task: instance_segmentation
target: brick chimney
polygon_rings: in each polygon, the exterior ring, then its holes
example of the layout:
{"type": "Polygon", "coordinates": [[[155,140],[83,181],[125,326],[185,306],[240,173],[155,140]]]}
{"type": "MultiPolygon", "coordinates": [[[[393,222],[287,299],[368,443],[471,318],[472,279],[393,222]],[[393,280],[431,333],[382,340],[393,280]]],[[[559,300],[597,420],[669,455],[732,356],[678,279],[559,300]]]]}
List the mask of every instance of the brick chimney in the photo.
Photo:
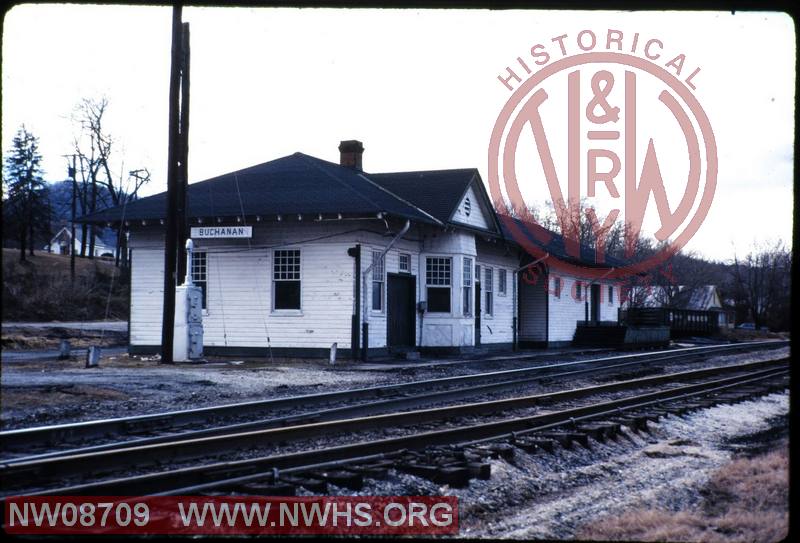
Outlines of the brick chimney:
{"type": "Polygon", "coordinates": [[[341,141],[338,148],[340,152],[340,165],[360,171],[363,171],[362,164],[362,159],[364,148],[362,142],[355,140],[347,140],[345,141],[341,141]]]}

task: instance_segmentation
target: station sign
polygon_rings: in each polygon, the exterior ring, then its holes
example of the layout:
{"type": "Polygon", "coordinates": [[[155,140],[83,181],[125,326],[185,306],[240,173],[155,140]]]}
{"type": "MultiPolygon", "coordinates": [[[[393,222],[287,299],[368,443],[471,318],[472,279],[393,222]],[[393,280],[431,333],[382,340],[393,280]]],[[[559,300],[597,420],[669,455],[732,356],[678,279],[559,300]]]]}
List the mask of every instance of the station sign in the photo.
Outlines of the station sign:
{"type": "Polygon", "coordinates": [[[215,227],[191,227],[191,238],[252,238],[252,226],[217,226],[215,227]]]}

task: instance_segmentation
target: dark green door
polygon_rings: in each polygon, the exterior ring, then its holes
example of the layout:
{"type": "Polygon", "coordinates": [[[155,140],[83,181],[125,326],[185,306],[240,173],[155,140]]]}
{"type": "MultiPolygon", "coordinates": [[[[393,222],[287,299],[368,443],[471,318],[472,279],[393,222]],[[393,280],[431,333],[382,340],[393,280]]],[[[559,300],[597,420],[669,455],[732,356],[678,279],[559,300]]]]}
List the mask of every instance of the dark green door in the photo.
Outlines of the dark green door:
{"type": "Polygon", "coordinates": [[[387,274],[387,344],[389,348],[410,348],[415,346],[415,276],[399,274],[387,274]]]}

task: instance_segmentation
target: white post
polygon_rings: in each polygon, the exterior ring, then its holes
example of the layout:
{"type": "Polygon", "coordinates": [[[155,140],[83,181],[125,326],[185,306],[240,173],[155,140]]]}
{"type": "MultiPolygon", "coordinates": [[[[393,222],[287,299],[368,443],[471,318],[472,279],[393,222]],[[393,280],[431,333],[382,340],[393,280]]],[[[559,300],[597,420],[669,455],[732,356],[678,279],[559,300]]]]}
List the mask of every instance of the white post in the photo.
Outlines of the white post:
{"type": "Polygon", "coordinates": [[[336,360],[337,344],[337,342],[335,342],[331,345],[329,359],[329,364],[334,365],[336,360]]]}
{"type": "Polygon", "coordinates": [[[185,248],[187,253],[186,258],[186,274],[184,280],[184,285],[192,286],[192,262],[193,242],[190,238],[186,240],[185,248]]]}

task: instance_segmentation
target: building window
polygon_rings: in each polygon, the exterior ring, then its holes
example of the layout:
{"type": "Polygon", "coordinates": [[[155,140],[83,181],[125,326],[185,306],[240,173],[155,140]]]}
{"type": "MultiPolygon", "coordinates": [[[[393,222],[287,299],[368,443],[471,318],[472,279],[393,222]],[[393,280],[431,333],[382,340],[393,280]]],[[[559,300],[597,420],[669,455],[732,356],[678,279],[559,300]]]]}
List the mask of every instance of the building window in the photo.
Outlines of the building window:
{"type": "Polygon", "coordinates": [[[377,311],[383,311],[383,306],[384,281],[385,273],[384,258],[381,251],[372,251],[372,310],[377,311]]]}
{"type": "Polygon", "coordinates": [[[504,296],[506,295],[507,289],[506,284],[507,286],[507,271],[504,269],[498,269],[498,289],[499,295],[504,296]]]}
{"type": "Polygon", "coordinates": [[[614,287],[610,285],[608,287],[608,300],[610,304],[614,304],[614,287]]]}
{"type": "Polygon", "coordinates": [[[462,310],[464,316],[471,316],[472,290],[472,266],[473,262],[471,258],[464,257],[463,262],[463,281],[462,310]]]}
{"type": "Polygon", "coordinates": [[[560,298],[561,292],[561,278],[556,276],[553,280],[553,288],[554,296],[560,298]]]}
{"type": "Polygon", "coordinates": [[[202,309],[207,309],[207,253],[203,251],[192,252],[191,271],[191,276],[193,284],[201,288],[202,294],[202,309]]]}
{"type": "Polygon", "coordinates": [[[273,277],[274,290],[273,303],[273,310],[301,310],[301,269],[300,250],[274,250],[273,277]]]}
{"type": "Polygon", "coordinates": [[[482,287],[485,293],[485,297],[486,301],[484,310],[485,314],[489,315],[493,315],[493,269],[486,266],[485,271],[485,280],[482,287]]]}
{"type": "Polygon", "coordinates": [[[405,253],[400,253],[398,257],[398,271],[404,273],[410,273],[411,271],[410,259],[410,255],[405,253]]]}
{"type": "Polygon", "coordinates": [[[451,275],[452,259],[443,257],[426,257],[426,278],[427,310],[431,312],[449,313],[451,310],[451,275]]]}
{"type": "Polygon", "coordinates": [[[577,300],[581,300],[582,296],[582,287],[581,282],[577,281],[576,281],[575,285],[576,297],[577,300]]]}
{"type": "Polygon", "coordinates": [[[469,216],[471,212],[471,203],[469,198],[466,198],[464,202],[464,210],[465,216],[469,216]]]}

